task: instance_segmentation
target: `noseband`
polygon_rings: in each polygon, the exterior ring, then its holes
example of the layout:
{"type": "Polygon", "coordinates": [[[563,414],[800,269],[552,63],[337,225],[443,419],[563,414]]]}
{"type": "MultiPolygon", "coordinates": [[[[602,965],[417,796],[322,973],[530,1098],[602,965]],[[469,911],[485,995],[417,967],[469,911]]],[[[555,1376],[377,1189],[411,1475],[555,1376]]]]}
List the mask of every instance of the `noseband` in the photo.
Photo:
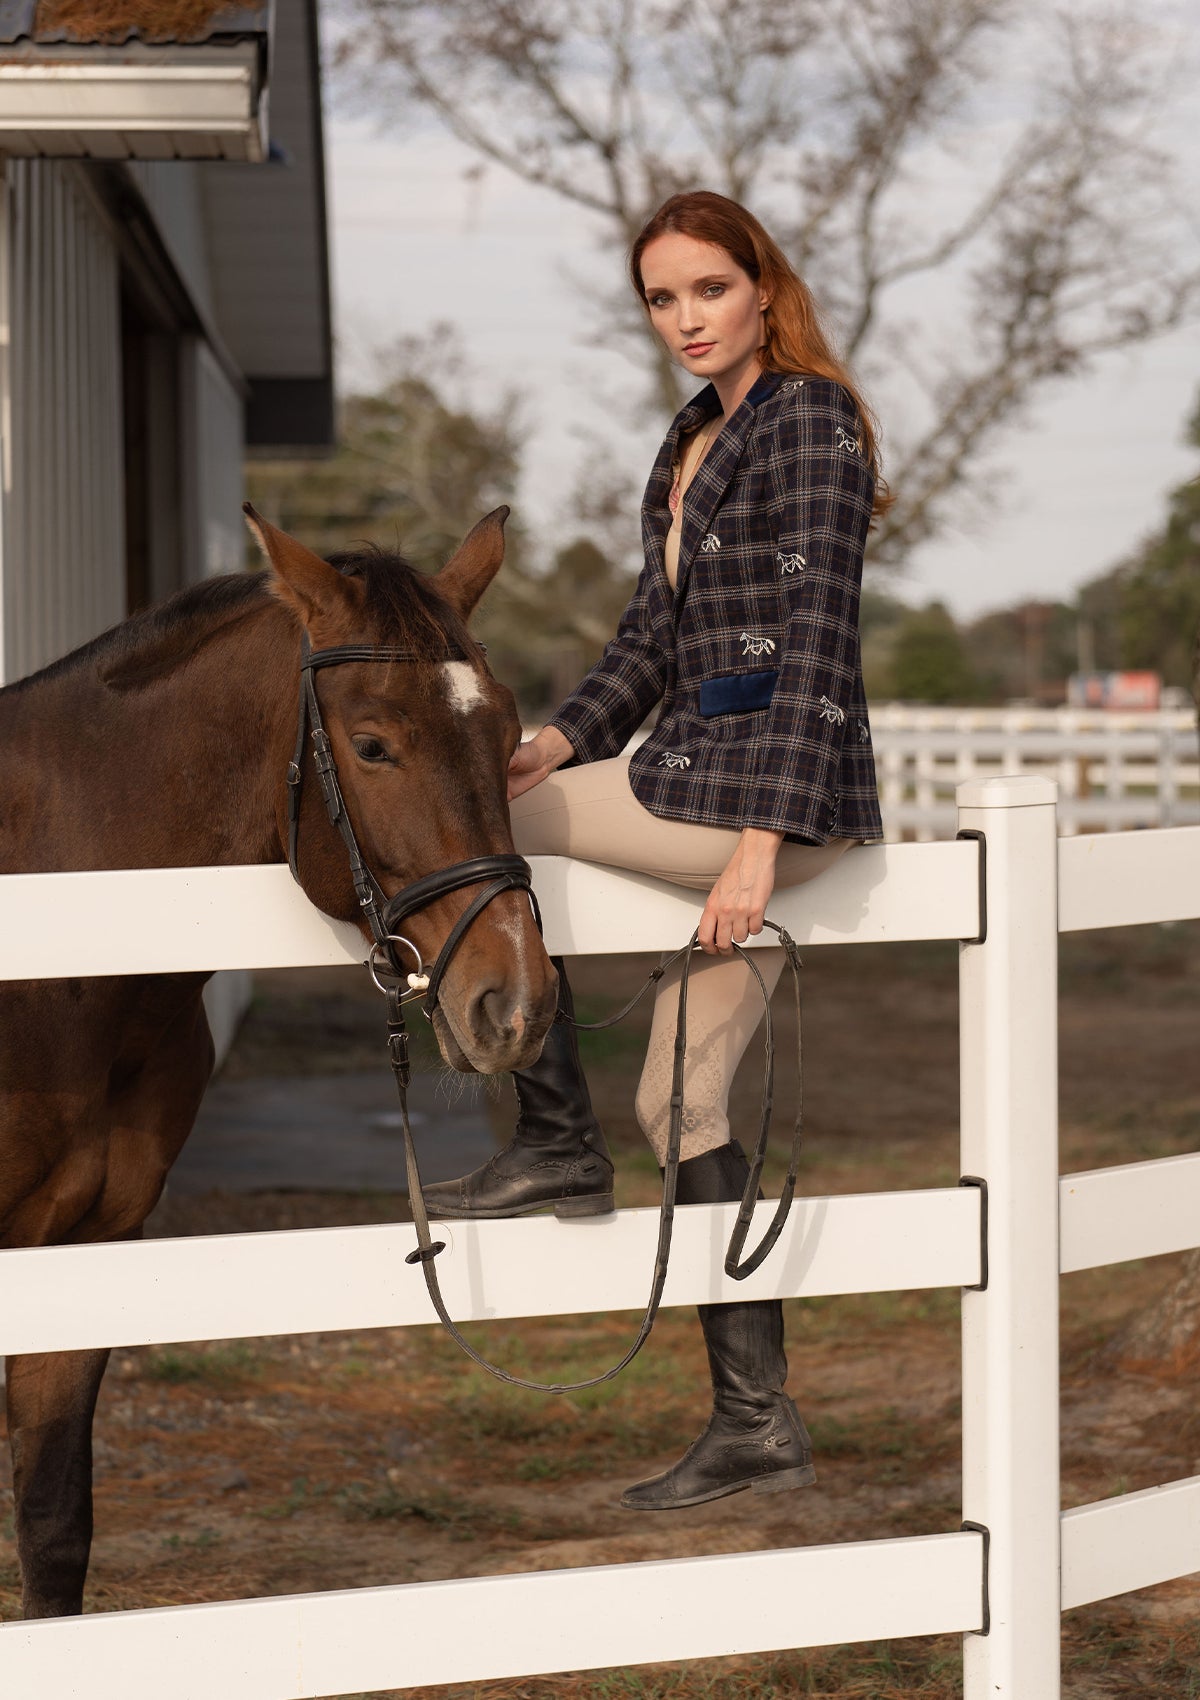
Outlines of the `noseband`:
{"type": "Polygon", "coordinates": [[[426,656],[406,647],[345,645],[312,651],[306,633],[302,640],[301,677],[295,750],[288,768],[288,861],[293,878],[299,882],[298,855],[304,748],[310,726],[316,774],[329,819],[343,840],[358,901],[373,940],[369,961],[372,977],[389,999],[389,1030],[400,1005],[411,997],[424,994],[426,1018],[431,1019],[448,965],[471,924],[493,899],[510,890],[527,891],[540,925],[529,865],[519,854],[484,855],[466,860],[416,879],[389,899],[363,859],[340,788],[332,745],[324,728],[315,683],[317,670],[347,663],[399,663],[463,661],[470,659],[459,646],[448,645],[442,655],[426,656]],[[426,972],[417,947],[398,930],[406,919],[445,895],[487,881],[486,887],[470,903],[451,928],[432,967],[426,972]],[[405,990],[400,989],[402,970],[396,954],[398,946],[412,953],[417,969],[404,977],[405,990]]]}

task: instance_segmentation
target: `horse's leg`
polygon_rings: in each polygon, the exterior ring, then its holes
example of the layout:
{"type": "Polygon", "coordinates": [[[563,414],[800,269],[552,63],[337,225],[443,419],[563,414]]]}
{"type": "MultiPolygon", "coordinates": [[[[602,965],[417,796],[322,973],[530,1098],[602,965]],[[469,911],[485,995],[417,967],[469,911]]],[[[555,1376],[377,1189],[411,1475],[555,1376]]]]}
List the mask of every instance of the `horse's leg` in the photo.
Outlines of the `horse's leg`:
{"type": "Polygon", "coordinates": [[[7,1415],[13,1463],[16,1544],[22,1573],[24,1614],[31,1618],[80,1613],[92,1535],[92,1422],[99,1388],[109,1355],[108,1348],[61,1353],[17,1355],[7,1359],[7,1415]]]}
{"type": "MultiPolygon", "coordinates": [[[[21,1355],[8,1359],[8,1421],[13,1460],[16,1538],[23,1579],[23,1608],[28,1618],[80,1613],[92,1535],[92,1422],[108,1349],[21,1355]]],[[[35,1197],[14,1218],[26,1244],[139,1238],[143,1221],[159,1197],[165,1175],[189,1133],[212,1065],[212,1045],[197,982],[180,997],[179,1006],[142,1060],[112,1089],[106,1108],[105,1162],[91,1185],[91,1202],[70,1201],[71,1221],[53,1221],[52,1197],[62,1198],[68,1189],[47,1185],[45,1202],[35,1197]]],[[[65,1162],[63,1176],[81,1173],[81,1164],[65,1162]]]]}

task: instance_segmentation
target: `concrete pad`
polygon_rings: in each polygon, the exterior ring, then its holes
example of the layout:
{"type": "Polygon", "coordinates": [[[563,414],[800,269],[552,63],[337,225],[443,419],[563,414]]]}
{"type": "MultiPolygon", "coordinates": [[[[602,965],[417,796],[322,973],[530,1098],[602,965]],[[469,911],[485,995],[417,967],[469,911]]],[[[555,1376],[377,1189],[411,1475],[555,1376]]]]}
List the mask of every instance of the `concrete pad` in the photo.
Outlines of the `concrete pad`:
{"type": "MultiPolygon", "coordinates": [[[[292,1077],[264,1077],[214,1082],[206,1095],[194,1129],[169,1177],[172,1192],[299,1190],[306,1191],[407,1191],[399,1101],[390,1072],[383,1067],[372,1072],[292,1077]]],[[[415,1075],[409,1091],[410,1116],[423,1182],[454,1178],[484,1163],[498,1148],[489,1123],[482,1082],[451,1083],[433,1075],[415,1075]]]]}

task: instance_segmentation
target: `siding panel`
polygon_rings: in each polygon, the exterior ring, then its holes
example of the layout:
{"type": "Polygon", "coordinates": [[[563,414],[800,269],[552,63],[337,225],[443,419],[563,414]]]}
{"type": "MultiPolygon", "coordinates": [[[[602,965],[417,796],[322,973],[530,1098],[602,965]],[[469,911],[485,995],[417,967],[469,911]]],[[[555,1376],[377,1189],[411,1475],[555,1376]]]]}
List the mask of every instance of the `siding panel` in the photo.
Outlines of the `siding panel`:
{"type": "Polygon", "coordinates": [[[10,681],[41,667],[123,617],[125,593],[122,427],[118,266],[110,240],[71,165],[48,161],[15,161],[8,165],[11,450],[10,481],[5,492],[3,677],[10,681]]]}

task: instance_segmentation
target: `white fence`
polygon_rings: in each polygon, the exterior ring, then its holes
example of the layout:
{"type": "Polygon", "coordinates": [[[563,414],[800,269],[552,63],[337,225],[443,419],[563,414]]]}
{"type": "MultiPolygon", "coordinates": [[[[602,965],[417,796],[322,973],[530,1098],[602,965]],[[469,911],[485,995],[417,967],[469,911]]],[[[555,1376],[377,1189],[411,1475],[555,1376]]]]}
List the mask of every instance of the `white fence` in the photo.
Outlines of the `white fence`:
{"type": "Polygon", "coordinates": [[[1176,826],[1200,821],[1200,753],[1195,712],[1184,710],[1143,713],[1113,713],[1072,709],[1007,709],[919,708],[902,703],[872,708],[871,721],[886,836],[891,843],[914,837],[922,842],[954,834],[956,786],[968,780],[1029,772],[1056,780],[1059,794],[1059,831],[1065,836],[1087,831],[1176,826]]]}
{"type": "MultiPolygon", "coordinates": [[[[802,944],[934,938],[965,940],[961,953],[962,1186],[925,1191],[797,1200],[779,1249],[747,1283],[731,1284],[721,1270],[732,1205],[681,1209],[665,1303],[956,1286],[963,1290],[963,1524],[938,1535],[14,1623],[0,1627],[0,1690],[28,1700],[279,1700],[935,1633],[964,1636],[966,1700],[1057,1700],[1060,1611],[1200,1569],[1200,1477],[1059,1513],[1058,1274],[1200,1244],[1200,1154],[1058,1178],[1056,1159],[1056,933],[1200,916],[1200,828],[1057,839],[1054,784],[1031,776],[964,784],[957,799],[963,841],[855,850],[815,886],[783,894],[772,908],[802,944]]],[[[420,1272],[404,1263],[411,1227],[374,1227],[0,1252],[0,1350],[15,1352],[409,1324],[431,1320],[420,1272]]],[[[72,974],[339,963],[362,958],[358,935],[317,915],[278,867],[0,878],[0,975],[15,980],[67,966],[72,974]]],[[[578,1224],[544,1220],[449,1224],[442,1269],[450,1308],[464,1320],[640,1306],[654,1247],[655,1211],[637,1210],[578,1224]]],[[[534,864],[550,949],[568,954],[675,947],[694,923],[701,898],[644,878],[547,858],[534,864]]]]}

